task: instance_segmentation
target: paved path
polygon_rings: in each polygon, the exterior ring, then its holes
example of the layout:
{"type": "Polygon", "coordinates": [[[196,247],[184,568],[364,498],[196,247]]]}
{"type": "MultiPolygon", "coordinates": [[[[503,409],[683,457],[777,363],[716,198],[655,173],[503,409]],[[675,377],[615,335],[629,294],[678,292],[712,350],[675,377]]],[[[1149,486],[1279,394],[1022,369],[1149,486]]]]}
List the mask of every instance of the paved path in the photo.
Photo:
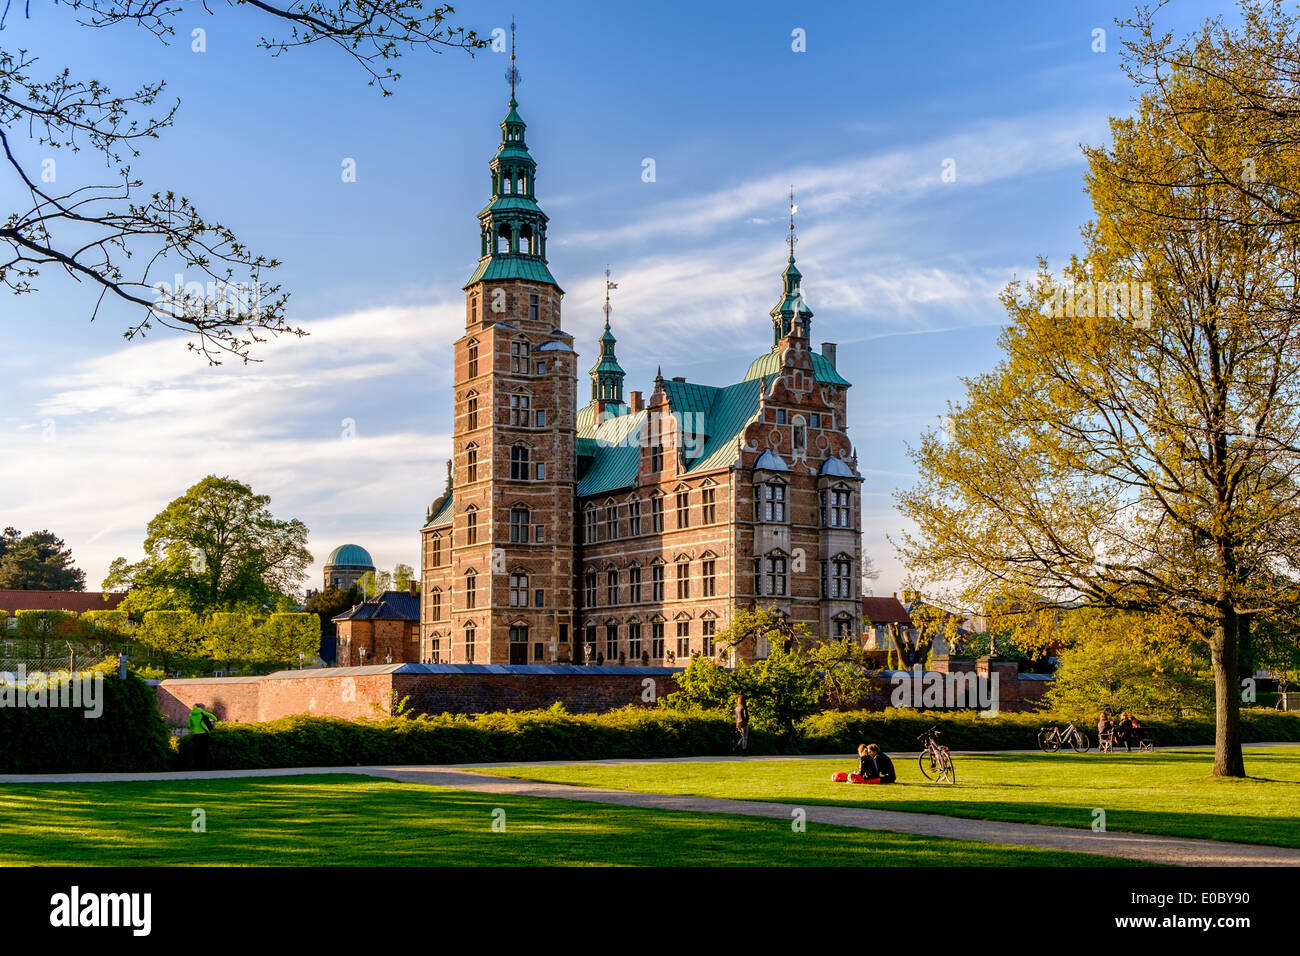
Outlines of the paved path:
{"type": "MultiPolygon", "coordinates": [[[[1098,833],[1083,829],[1003,822],[869,808],[804,805],[807,822],[1072,852],[1182,866],[1300,866],[1300,850],[1208,840],[1114,832],[1098,833]]],[[[264,770],[186,771],[145,774],[88,774],[0,775],[0,783],[81,783],[303,776],[310,774],[356,774],[482,793],[568,800],[681,812],[712,813],[790,820],[796,804],[645,793],[534,782],[476,773],[459,766],[281,768],[264,770]]]]}

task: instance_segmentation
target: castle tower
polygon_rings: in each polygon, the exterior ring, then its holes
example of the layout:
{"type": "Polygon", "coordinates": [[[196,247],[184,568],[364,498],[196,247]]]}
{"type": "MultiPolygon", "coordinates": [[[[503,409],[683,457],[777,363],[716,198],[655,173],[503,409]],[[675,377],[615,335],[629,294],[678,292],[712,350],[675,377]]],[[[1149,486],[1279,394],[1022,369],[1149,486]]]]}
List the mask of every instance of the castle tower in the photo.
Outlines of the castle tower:
{"type": "Polygon", "coordinates": [[[606,271],[605,327],[600,340],[600,355],[597,363],[589,372],[592,383],[592,403],[595,407],[596,421],[600,421],[607,409],[619,409],[624,405],[623,388],[625,374],[616,357],[615,350],[616,339],[612,333],[610,323],[611,306],[609,292],[618,285],[610,281],[610,273],[607,266],[606,271]]]}
{"type": "Polygon", "coordinates": [[[524,123],[517,110],[512,67],[512,93],[499,147],[490,164],[492,199],[479,215],[481,257],[466,286],[466,332],[454,345],[454,414],[451,500],[443,507],[442,528],[426,526],[425,535],[440,534],[451,546],[437,549],[441,564],[425,581],[446,582],[440,619],[432,621],[426,605],[423,629],[441,637],[439,660],[452,663],[499,664],[540,664],[572,660],[574,587],[575,435],[577,360],[571,337],[561,329],[562,290],[546,267],[546,217],[535,200],[536,165],[527,148],[524,123]]]}

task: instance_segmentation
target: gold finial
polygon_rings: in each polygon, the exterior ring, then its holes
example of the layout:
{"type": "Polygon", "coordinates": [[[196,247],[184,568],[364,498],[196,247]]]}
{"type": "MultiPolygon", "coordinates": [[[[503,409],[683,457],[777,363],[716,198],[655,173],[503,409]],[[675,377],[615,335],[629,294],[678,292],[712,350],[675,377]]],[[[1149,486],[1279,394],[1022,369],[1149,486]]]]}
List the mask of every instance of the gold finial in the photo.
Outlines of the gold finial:
{"type": "Polygon", "coordinates": [[[520,74],[516,67],[516,51],[515,47],[516,27],[513,16],[510,25],[511,35],[511,65],[506,75],[511,87],[511,100],[512,106],[515,102],[516,85],[520,80],[520,74]]]}
{"type": "Polygon", "coordinates": [[[618,288],[618,284],[610,281],[611,272],[608,263],[605,272],[606,281],[604,310],[606,319],[606,329],[608,330],[610,322],[610,315],[612,308],[610,301],[610,291],[618,288]]]}

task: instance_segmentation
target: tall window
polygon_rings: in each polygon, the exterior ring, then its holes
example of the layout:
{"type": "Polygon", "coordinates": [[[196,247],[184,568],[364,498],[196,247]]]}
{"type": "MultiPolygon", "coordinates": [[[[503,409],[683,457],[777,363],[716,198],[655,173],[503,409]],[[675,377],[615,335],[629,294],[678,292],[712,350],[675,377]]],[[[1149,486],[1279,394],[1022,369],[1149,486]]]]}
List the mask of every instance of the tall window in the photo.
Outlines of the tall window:
{"type": "Polygon", "coordinates": [[[510,607],[528,607],[530,598],[529,587],[529,574],[521,572],[516,572],[510,575],[510,607]]]}
{"type": "Polygon", "coordinates": [[[469,570],[465,576],[465,605],[467,609],[474,609],[476,606],[476,597],[477,575],[475,570],[469,570]]]}
{"type": "Polygon", "coordinates": [[[650,470],[657,473],[663,469],[663,454],[664,450],[662,444],[657,444],[651,447],[651,453],[650,470]]]}
{"type": "Polygon", "coordinates": [[[716,594],[716,560],[711,557],[707,557],[702,560],[702,593],[704,597],[714,597],[716,594]]]}
{"type": "Polygon", "coordinates": [[[477,543],[477,522],[478,516],[476,507],[470,506],[465,515],[466,525],[466,545],[473,545],[477,543]]]}
{"type": "Polygon", "coordinates": [[[690,654],[690,622],[686,620],[676,622],[676,629],[677,645],[676,654],[679,659],[689,658],[690,654]]]}
{"type": "Polygon", "coordinates": [[[476,482],[478,479],[478,450],[476,446],[472,445],[468,447],[466,455],[467,469],[467,482],[476,482]]]}
{"type": "Polygon", "coordinates": [[[588,570],[585,575],[585,599],[587,607],[597,607],[597,573],[593,570],[588,570]]]}
{"type": "Polygon", "coordinates": [[[771,482],[763,485],[761,521],[770,522],[784,522],[786,511],[786,486],[779,482],[771,482]]]}
{"type": "Polygon", "coordinates": [[[478,300],[477,296],[471,296],[470,299],[471,322],[478,322],[478,300]]]}
{"type": "Polygon", "coordinates": [[[613,540],[618,537],[617,508],[616,504],[608,504],[605,509],[606,540],[613,540]]]}
{"type": "Polygon", "coordinates": [[[428,663],[440,663],[441,639],[437,634],[431,636],[429,643],[429,654],[428,663]]]}
{"type": "Polygon", "coordinates": [[[528,480],[530,476],[529,469],[529,463],[530,453],[528,447],[517,445],[511,447],[511,456],[510,475],[512,479],[521,480],[528,480]]]}
{"type": "Polygon", "coordinates": [[[474,378],[478,376],[479,372],[479,355],[477,343],[471,343],[467,349],[467,378],[474,378]]]}
{"type": "Polygon", "coordinates": [[[474,663],[475,655],[476,629],[473,622],[466,624],[464,628],[465,660],[470,663],[474,663]]]}
{"type": "Polygon", "coordinates": [[[851,493],[848,489],[837,487],[823,493],[823,523],[829,527],[846,528],[852,527],[850,521],[851,505],[851,493]]]}
{"type": "Polygon", "coordinates": [[[628,626],[628,656],[632,659],[640,659],[642,652],[641,625],[637,622],[631,622],[628,626]]]}
{"type": "Polygon", "coordinates": [[[535,321],[539,319],[539,296],[535,294],[529,296],[529,310],[528,315],[529,319],[535,321]]]}
{"type": "Polygon", "coordinates": [[[715,489],[710,487],[705,487],[702,491],[702,521],[706,524],[711,524],[716,522],[716,506],[715,489]]]}
{"type": "Polygon", "coordinates": [[[831,561],[831,597],[835,599],[852,599],[853,595],[852,578],[852,562],[845,558],[837,558],[831,561]]]}
{"type": "Polygon", "coordinates": [[[478,413],[479,401],[476,394],[471,393],[467,400],[467,430],[474,430],[478,428],[478,413]]]}
{"type": "Polygon", "coordinates": [[[629,570],[629,602],[635,604],[641,603],[642,598],[642,593],[641,589],[642,581],[642,573],[640,567],[631,567],[629,570]]]}
{"type": "Polygon", "coordinates": [[[588,624],[585,629],[585,640],[586,646],[585,651],[586,655],[589,660],[594,660],[596,653],[597,629],[596,624],[588,624]]]}
{"type": "Polygon", "coordinates": [[[665,629],[664,622],[652,622],[651,626],[652,630],[652,639],[651,658],[663,660],[665,648],[665,629]]]}
{"type": "Polygon", "coordinates": [[[529,535],[530,513],[528,507],[517,505],[510,510],[510,529],[509,538],[512,543],[526,543],[530,540],[529,535]]]}
{"type": "Polygon", "coordinates": [[[431,566],[441,566],[442,546],[441,536],[434,534],[431,539],[431,566]]]}
{"type": "Polygon", "coordinates": [[[511,343],[511,371],[515,373],[528,373],[530,366],[529,347],[527,342],[516,341],[511,343]]]}
{"type": "Polygon", "coordinates": [[[442,594],[440,589],[434,588],[430,593],[430,619],[434,621],[442,620],[442,594]]]}
{"type": "Polygon", "coordinates": [[[589,507],[585,512],[585,523],[584,527],[585,535],[585,541],[588,543],[595,543],[598,539],[598,521],[596,511],[594,507],[589,507]]]}
{"type": "Polygon", "coordinates": [[[715,653],[716,620],[709,618],[702,620],[701,625],[703,640],[703,654],[711,658],[715,653]]]}
{"type": "Polygon", "coordinates": [[[652,594],[651,601],[656,603],[664,601],[664,565],[660,563],[652,565],[652,594]]]}
{"type": "Polygon", "coordinates": [[[685,528],[689,527],[689,491],[678,491],[676,496],[677,528],[685,528]]]}
{"type": "Polygon", "coordinates": [[[785,557],[778,555],[769,555],[765,560],[766,594],[770,596],[784,596],[787,592],[787,562],[785,557]]]}
{"type": "Polygon", "coordinates": [[[607,595],[607,603],[611,606],[618,604],[618,572],[615,568],[607,571],[606,579],[607,595]]]}
{"type": "Polygon", "coordinates": [[[677,599],[688,599],[690,595],[689,560],[679,559],[676,564],[677,586],[677,599]]]}
{"type": "Polygon", "coordinates": [[[629,502],[629,534],[632,536],[640,536],[642,532],[641,525],[641,502],[638,500],[633,500],[629,502]]]}
{"type": "Polygon", "coordinates": [[[510,399],[510,425],[527,427],[531,424],[530,415],[530,409],[531,401],[530,396],[522,394],[511,394],[510,399]]]}
{"type": "Polygon", "coordinates": [[[664,525],[663,510],[663,499],[661,495],[656,494],[651,499],[651,513],[652,533],[662,533],[664,525]]]}
{"type": "Polygon", "coordinates": [[[611,661],[617,657],[618,651],[618,629],[617,624],[606,624],[605,633],[606,638],[605,645],[605,655],[606,659],[611,661]]]}

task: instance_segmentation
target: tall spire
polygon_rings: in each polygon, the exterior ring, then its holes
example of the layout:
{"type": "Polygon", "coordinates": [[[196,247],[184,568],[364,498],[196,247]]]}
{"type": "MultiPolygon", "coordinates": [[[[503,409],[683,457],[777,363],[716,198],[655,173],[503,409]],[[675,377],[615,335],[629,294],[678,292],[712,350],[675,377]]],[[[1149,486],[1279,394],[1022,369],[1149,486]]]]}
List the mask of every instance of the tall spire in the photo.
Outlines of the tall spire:
{"type": "Polygon", "coordinates": [[[795,264],[794,250],[797,243],[795,228],[795,214],[798,210],[792,185],[790,189],[789,210],[789,230],[787,238],[789,253],[787,266],[782,275],[783,292],[781,300],[771,311],[774,332],[773,347],[778,347],[781,340],[793,332],[806,339],[810,336],[810,320],[813,314],[804,301],[800,287],[802,276],[795,264]]]}
{"type": "Polygon", "coordinates": [[[612,281],[608,264],[605,271],[605,322],[604,331],[600,339],[600,357],[597,363],[590,371],[592,382],[592,401],[600,411],[608,405],[623,405],[623,387],[625,372],[618,363],[615,353],[616,340],[611,330],[610,319],[612,308],[610,301],[610,291],[618,288],[618,284],[612,281]]]}
{"type": "Polygon", "coordinates": [[[505,76],[511,88],[508,112],[501,124],[502,141],[490,164],[491,180],[491,201],[479,214],[480,228],[480,258],[478,267],[465,288],[481,281],[514,279],[559,286],[547,268],[546,247],[546,228],[548,219],[536,202],[535,186],[536,164],[528,150],[525,139],[526,125],[517,111],[516,90],[521,78],[515,64],[515,23],[511,21],[511,65],[505,76]]]}

